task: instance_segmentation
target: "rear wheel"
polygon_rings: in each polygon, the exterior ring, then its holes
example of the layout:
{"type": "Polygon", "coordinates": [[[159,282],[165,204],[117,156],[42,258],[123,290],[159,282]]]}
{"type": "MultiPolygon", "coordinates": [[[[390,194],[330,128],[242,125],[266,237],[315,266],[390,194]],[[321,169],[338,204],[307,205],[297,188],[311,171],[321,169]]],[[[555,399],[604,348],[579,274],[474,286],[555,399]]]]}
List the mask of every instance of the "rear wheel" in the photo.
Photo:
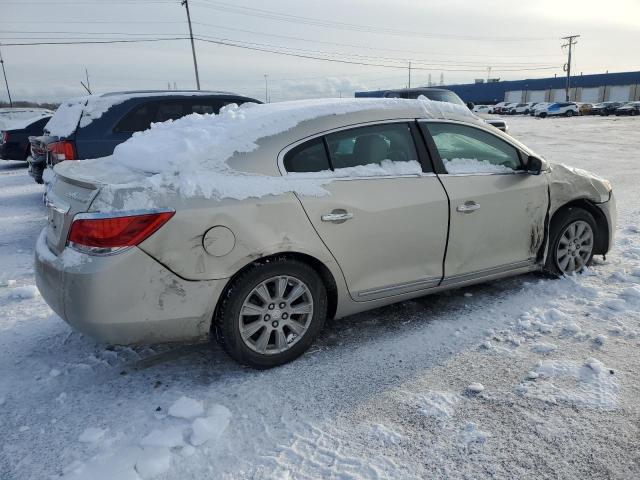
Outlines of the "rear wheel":
{"type": "Polygon", "coordinates": [[[241,363],[260,369],[269,368],[286,363],[296,358],[309,348],[323,326],[327,311],[327,296],[325,287],[320,277],[313,268],[300,261],[285,258],[253,267],[238,276],[227,290],[218,309],[214,323],[217,340],[231,357],[241,363]]]}
{"type": "Polygon", "coordinates": [[[574,114],[575,113],[571,110],[569,110],[566,112],[566,116],[568,117],[572,117],[574,114]]]}
{"type": "Polygon", "coordinates": [[[558,213],[551,222],[551,236],[547,258],[545,266],[545,270],[556,276],[560,276],[579,272],[591,264],[595,245],[597,232],[595,220],[589,212],[580,208],[572,207],[558,213]]]}

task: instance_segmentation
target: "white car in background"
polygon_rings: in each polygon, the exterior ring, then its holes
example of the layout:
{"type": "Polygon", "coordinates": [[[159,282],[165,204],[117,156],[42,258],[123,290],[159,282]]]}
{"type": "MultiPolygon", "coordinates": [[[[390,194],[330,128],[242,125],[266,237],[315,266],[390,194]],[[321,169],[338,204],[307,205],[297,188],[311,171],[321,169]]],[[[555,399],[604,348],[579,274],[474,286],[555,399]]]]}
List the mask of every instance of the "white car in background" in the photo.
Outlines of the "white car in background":
{"type": "Polygon", "coordinates": [[[575,115],[579,115],[579,108],[577,103],[573,102],[560,102],[556,103],[553,103],[542,109],[537,111],[536,116],[542,118],[553,116],[565,116],[570,117],[575,115]]]}
{"type": "Polygon", "coordinates": [[[528,115],[537,103],[535,102],[527,102],[525,103],[520,103],[510,109],[507,113],[510,114],[523,114],[528,115]]]}
{"type": "Polygon", "coordinates": [[[475,113],[492,113],[493,107],[494,106],[488,105],[475,105],[472,110],[475,113]]]}

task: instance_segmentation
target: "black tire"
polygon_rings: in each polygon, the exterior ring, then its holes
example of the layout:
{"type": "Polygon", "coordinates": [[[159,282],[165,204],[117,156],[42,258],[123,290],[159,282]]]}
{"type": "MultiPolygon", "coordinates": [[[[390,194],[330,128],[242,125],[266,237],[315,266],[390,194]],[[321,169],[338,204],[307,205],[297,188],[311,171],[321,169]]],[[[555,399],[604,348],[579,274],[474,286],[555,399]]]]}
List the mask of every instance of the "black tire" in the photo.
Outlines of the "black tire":
{"type": "Polygon", "coordinates": [[[557,256],[558,246],[562,235],[570,225],[576,222],[581,221],[588,223],[593,233],[593,243],[590,255],[582,268],[587,267],[591,264],[593,257],[595,246],[598,242],[598,232],[596,223],[590,212],[578,207],[569,207],[558,212],[553,218],[550,225],[550,239],[548,252],[544,270],[551,275],[555,277],[560,277],[565,274],[559,264],[557,256]]]}
{"type": "Polygon", "coordinates": [[[574,114],[575,113],[571,110],[569,110],[566,112],[566,116],[568,117],[572,117],[574,114]]]}
{"type": "Polygon", "coordinates": [[[307,264],[297,260],[284,257],[266,263],[258,264],[249,268],[235,278],[223,293],[214,318],[213,325],[217,341],[230,356],[240,363],[259,369],[266,369],[287,363],[297,358],[309,348],[320,332],[326,319],[327,311],[327,295],[325,286],[321,278],[316,271],[307,264]],[[262,354],[251,349],[242,338],[240,332],[239,317],[242,306],[245,300],[258,285],[267,280],[282,275],[294,277],[305,283],[313,300],[313,312],[308,321],[310,322],[302,337],[286,350],[278,353],[262,354]]]}
{"type": "Polygon", "coordinates": [[[541,118],[545,118],[547,117],[547,113],[542,112],[539,116],[541,118]]]}

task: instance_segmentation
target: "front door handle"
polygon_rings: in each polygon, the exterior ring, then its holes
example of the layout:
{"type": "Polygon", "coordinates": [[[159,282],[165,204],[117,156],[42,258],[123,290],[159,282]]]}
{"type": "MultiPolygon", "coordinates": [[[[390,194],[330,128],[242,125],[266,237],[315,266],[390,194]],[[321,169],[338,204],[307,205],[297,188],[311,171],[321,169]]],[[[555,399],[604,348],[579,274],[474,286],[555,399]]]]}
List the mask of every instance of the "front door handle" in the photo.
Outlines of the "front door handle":
{"type": "Polygon", "coordinates": [[[325,222],[342,223],[354,217],[353,213],[348,212],[342,209],[336,209],[331,212],[327,214],[321,216],[321,220],[325,222]]]}
{"type": "Polygon", "coordinates": [[[479,204],[474,201],[468,201],[463,204],[458,205],[457,207],[457,211],[463,213],[471,213],[479,209],[480,209],[480,204],[479,204]]]}

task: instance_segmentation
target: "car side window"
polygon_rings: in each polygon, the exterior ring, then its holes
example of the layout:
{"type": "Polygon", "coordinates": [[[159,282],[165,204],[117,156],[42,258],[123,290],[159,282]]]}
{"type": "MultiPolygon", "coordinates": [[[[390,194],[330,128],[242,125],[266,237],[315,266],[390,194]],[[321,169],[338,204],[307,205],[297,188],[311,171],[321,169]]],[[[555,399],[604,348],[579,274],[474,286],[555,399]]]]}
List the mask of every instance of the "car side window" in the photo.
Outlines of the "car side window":
{"type": "Polygon", "coordinates": [[[522,168],[520,157],[516,148],[498,137],[480,129],[463,125],[446,123],[425,123],[441,158],[447,173],[457,174],[488,173],[509,173],[522,168]]]}
{"type": "Polygon", "coordinates": [[[382,165],[384,161],[397,162],[420,162],[410,128],[407,123],[390,123],[386,124],[360,127],[328,134],[326,137],[331,163],[334,169],[354,167],[373,164],[382,165]]]}
{"type": "Polygon", "coordinates": [[[192,112],[185,112],[185,102],[177,101],[173,101],[175,102],[160,103],[153,122],[163,122],[169,120],[174,120],[180,118],[186,114],[192,112]]]}
{"type": "Polygon", "coordinates": [[[295,147],[286,153],[283,162],[284,166],[287,171],[292,173],[313,172],[317,172],[331,169],[329,161],[322,137],[318,137],[295,147]]]}
{"type": "Polygon", "coordinates": [[[154,121],[158,107],[158,102],[148,102],[136,107],[123,117],[117,125],[114,130],[118,132],[136,132],[145,130],[149,128],[151,123],[154,121]]]}

